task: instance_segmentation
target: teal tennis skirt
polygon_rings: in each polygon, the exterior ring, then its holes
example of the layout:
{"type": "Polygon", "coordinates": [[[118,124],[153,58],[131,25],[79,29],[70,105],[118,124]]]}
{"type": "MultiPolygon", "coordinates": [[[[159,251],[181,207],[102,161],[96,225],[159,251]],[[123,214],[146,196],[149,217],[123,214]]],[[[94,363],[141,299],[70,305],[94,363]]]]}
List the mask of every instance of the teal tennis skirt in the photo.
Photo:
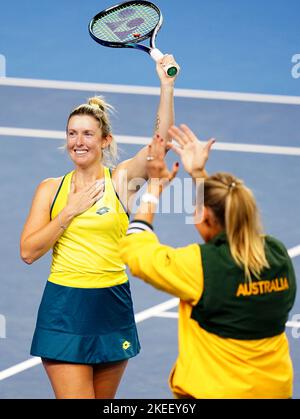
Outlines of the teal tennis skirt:
{"type": "Polygon", "coordinates": [[[119,361],[128,359],[138,354],[140,350],[140,346],[135,323],[129,281],[124,284],[108,288],[89,289],[68,287],[55,284],[48,281],[46,285],[38,313],[37,321],[30,351],[31,355],[53,360],[84,364],[95,364],[119,361]]]}

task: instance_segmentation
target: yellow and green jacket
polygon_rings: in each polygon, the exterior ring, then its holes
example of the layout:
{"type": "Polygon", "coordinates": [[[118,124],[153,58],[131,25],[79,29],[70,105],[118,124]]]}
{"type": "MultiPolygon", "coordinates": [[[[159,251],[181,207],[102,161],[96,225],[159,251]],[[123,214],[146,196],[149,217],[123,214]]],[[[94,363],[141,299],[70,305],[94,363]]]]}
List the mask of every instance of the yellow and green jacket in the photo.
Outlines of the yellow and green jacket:
{"type": "Polygon", "coordinates": [[[260,280],[245,281],[243,270],[235,264],[230,253],[226,236],[223,232],[205,245],[193,244],[180,248],[174,248],[161,244],[154,233],[151,225],[140,221],[134,221],[129,226],[127,234],[120,242],[120,252],[122,260],[128,265],[131,273],[157,288],[179,298],[179,355],[170,375],[169,381],[172,391],[180,397],[185,395],[196,398],[288,398],[292,396],[293,369],[289,351],[288,341],[284,331],[288,314],[294,303],[296,288],[293,266],[286,250],[282,243],[267,235],[265,242],[265,249],[270,268],[262,273],[260,280]]]}

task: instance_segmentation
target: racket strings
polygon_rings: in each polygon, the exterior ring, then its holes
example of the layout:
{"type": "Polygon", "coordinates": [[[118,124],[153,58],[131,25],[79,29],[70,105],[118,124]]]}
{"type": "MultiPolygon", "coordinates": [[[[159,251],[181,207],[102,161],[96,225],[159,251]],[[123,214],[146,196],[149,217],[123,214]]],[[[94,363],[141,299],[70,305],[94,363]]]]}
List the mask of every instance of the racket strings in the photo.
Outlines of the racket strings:
{"type": "Polygon", "coordinates": [[[135,42],[151,33],[158,23],[160,18],[159,13],[151,7],[143,5],[136,4],[115,9],[102,16],[97,20],[96,20],[92,26],[93,34],[99,39],[109,42],[120,42],[124,43],[129,42],[135,42]]]}

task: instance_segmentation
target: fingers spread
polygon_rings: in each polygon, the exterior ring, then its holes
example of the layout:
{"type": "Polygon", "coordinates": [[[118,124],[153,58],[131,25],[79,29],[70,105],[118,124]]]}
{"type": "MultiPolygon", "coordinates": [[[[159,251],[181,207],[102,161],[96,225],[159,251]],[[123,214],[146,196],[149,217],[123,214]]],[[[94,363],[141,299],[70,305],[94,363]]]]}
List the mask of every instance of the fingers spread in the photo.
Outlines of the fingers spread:
{"type": "Polygon", "coordinates": [[[188,143],[188,138],[184,133],[184,132],[177,127],[172,125],[168,131],[171,136],[181,145],[183,146],[183,145],[188,143]]]}
{"type": "Polygon", "coordinates": [[[92,182],[82,189],[82,191],[91,192],[93,192],[97,187],[97,183],[98,185],[99,181],[96,181],[92,182]]]}
{"type": "Polygon", "coordinates": [[[105,187],[105,183],[102,181],[95,181],[97,182],[93,183],[92,187],[90,187],[88,191],[87,191],[92,198],[99,194],[103,192],[105,187]]]}
{"type": "Polygon", "coordinates": [[[102,190],[96,195],[95,200],[95,202],[99,201],[103,196],[104,194],[104,190],[102,190]]]}
{"type": "Polygon", "coordinates": [[[183,152],[182,148],[181,148],[175,144],[173,143],[169,143],[168,147],[174,151],[177,155],[182,156],[183,152]]]}
{"type": "Polygon", "coordinates": [[[185,124],[181,124],[180,127],[182,130],[186,135],[189,139],[191,141],[197,141],[198,139],[191,129],[186,125],[185,124]]]}

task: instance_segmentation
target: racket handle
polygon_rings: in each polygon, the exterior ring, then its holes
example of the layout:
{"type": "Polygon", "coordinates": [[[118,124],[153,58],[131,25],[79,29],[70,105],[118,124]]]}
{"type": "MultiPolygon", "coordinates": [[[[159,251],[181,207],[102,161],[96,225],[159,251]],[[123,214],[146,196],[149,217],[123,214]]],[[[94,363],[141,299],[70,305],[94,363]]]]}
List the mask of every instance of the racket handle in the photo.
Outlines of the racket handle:
{"type": "MultiPolygon", "coordinates": [[[[167,76],[168,75],[170,77],[174,77],[177,73],[178,72],[178,68],[176,66],[172,65],[170,65],[163,67],[163,68],[167,76]]],[[[161,51],[157,48],[153,48],[150,52],[150,56],[152,57],[155,62],[157,62],[163,58],[164,56],[161,51]]]]}
{"type": "Polygon", "coordinates": [[[155,61],[157,62],[164,57],[163,53],[157,48],[153,48],[152,50],[151,48],[150,55],[154,60],[155,61]]]}

